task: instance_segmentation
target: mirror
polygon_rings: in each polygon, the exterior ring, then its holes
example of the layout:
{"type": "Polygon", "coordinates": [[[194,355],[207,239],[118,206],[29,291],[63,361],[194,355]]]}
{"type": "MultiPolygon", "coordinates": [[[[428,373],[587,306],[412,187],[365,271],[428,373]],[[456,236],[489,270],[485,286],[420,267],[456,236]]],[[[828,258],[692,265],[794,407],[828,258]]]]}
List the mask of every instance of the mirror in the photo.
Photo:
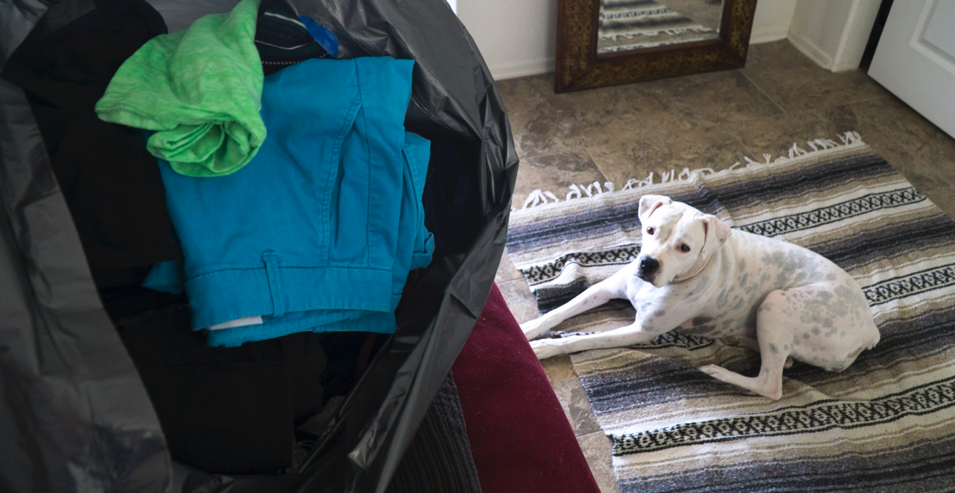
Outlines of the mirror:
{"type": "Polygon", "coordinates": [[[555,92],[564,92],[709,71],[737,68],[744,65],[748,46],[756,0],[559,0],[555,92]]]}
{"type": "Polygon", "coordinates": [[[715,39],[719,37],[719,28],[722,11],[722,0],[663,0],[666,4],[651,0],[601,0],[598,17],[597,38],[597,55],[638,50],[715,39]]]}

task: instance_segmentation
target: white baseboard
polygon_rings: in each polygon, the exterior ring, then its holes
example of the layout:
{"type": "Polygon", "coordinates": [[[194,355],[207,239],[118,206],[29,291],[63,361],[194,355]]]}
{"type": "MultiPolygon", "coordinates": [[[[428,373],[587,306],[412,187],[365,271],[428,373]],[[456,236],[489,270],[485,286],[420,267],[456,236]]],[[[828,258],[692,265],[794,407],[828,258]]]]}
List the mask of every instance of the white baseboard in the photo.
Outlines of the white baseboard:
{"type": "Polygon", "coordinates": [[[494,79],[499,80],[536,75],[553,72],[555,62],[555,58],[547,58],[548,59],[529,60],[517,62],[511,62],[495,64],[489,64],[489,68],[494,79]]]}
{"type": "Polygon", "coordinates": [[[858,60],[844,60],[837,63],[834,63],[830,70],[833,72],[841,72],[854,70],[859,68],[860,64],[858,60]]]}
{"type": "Polygon", "coordinates": [[[827,70],[832,70],[834,66],[834,61],[832,57],[814,44],[811,40],[794,31],[789,31],[788,36],[789,41],[800,51],[821,67],[827,70]]]}
{"type": "Polygon", "coordinates": [[[788,33],[786,29],[781,30],[779,29],[766,29],[758,30],[754,29],[750,37],[750,44],[756,44],[772,42],[786,39],[788,33]]]}
{"type": "MultiPolygon", "coordinates": [[[[488,64],[494,80],[502,80],[554,72],[555,58],[527,60],[517,62],[509,62],[493,64],[488,64]]],[[[751,32],[750,44],[768,43],[785,39],[789,36],[794,45],[813,59],[817,63],[821,62],[808,52],[791,37],[798,34],[778,29],[765,29],[751,32]]],[[[822,56],[822,60],[828,60],[831,66],[831,60],[827,57],[810,42],[805,41],[805,43],[822,56]]]]}

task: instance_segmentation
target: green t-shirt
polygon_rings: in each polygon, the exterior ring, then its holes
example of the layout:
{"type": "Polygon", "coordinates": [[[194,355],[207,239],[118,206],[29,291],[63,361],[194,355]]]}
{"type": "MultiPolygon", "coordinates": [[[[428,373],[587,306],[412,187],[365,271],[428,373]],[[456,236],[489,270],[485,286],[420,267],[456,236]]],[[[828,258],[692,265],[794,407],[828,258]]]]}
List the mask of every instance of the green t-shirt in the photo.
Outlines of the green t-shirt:
{"type": "Polygon", "coordinates": [[[254,40],[260,0],[242,0],[230,13],[207,15],[195,21],[187,30],[155,37],[136,52],[120,67],[95,109],[98,116],[105,121],[154,131],[147,143],[148,152],[169,162],[176,172],[190,176],[217,176],[230,174],[240,169],[253,158],[266,137],[266,129],[260,114],[264,74],[254,40]]]}

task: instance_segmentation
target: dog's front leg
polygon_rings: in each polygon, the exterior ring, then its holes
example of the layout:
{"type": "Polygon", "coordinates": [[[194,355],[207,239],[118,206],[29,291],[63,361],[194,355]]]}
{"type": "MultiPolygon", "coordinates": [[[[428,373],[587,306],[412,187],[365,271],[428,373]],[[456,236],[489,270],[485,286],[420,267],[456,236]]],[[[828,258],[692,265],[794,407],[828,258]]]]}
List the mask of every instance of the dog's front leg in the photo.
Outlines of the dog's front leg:
{"type": "Polygon", "coordinates": [[[622,297],[620,287],[620,277],[616,274],[588,288],[565,304],[536,319],[521,324],[521,328],[527,338],[531,340],[569,318],[604,304],[609,300],[622,297]]]}
{"type": "Polygon", "coordinates": [[[627,346],[649,342],[666,331],[647,330],[642,321],[638,321],[627,326],[598,333],[539,340],[531,342],[532,348],[540,360],[561,354],[565,354],[594,349],[602,349],[627,346]]]}

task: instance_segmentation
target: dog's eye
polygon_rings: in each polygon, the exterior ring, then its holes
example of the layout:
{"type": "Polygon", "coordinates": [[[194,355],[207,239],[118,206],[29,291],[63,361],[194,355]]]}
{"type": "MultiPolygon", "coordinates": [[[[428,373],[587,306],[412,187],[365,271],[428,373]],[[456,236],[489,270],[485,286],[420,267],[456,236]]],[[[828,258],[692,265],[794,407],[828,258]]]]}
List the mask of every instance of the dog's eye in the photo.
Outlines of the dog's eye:
{"type": "Polygon", "coordinates": [[[646,234],[653,235],[655,232],[655,228],[651,227],[647,227],[646,232],[648,233],[646,234]]]}
{"type": "Polygon", "coordinates": [[[691,247],[690,247],[686,244],[681,244],[680,246],[680,250],[685,253],[687,253],[691,251],[691,247]]]}

